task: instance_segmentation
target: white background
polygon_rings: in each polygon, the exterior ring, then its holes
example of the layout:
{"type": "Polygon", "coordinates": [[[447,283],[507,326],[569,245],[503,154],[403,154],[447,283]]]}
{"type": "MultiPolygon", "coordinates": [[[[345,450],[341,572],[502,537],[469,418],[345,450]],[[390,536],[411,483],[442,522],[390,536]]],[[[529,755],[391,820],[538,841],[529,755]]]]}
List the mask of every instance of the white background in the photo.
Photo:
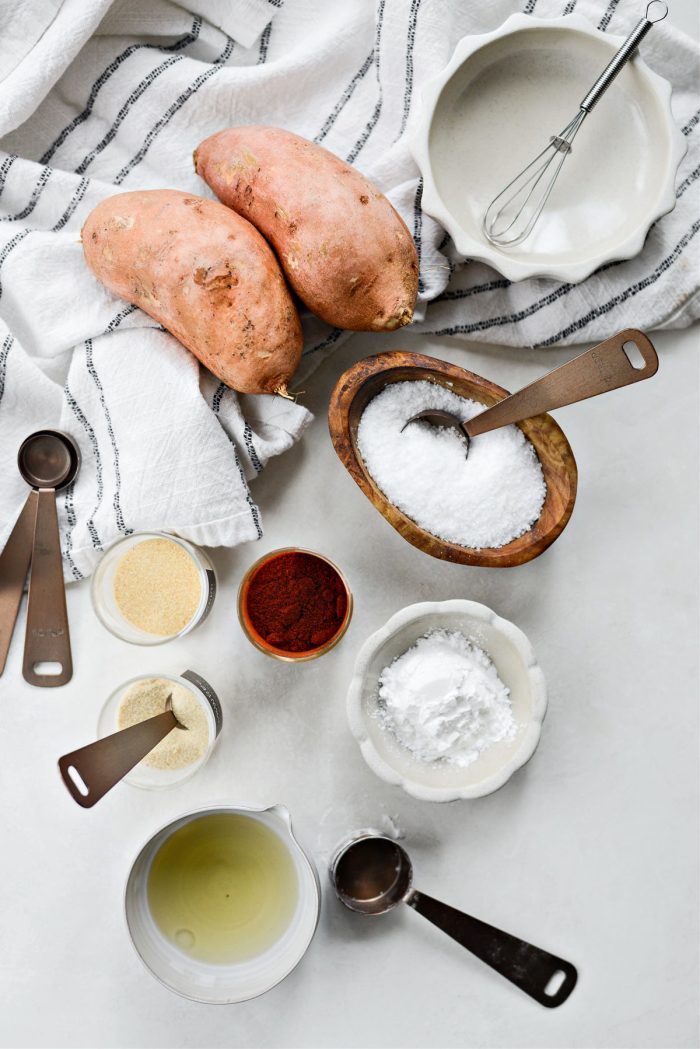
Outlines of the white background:
{"type": "MultiPolygon", "coordinates": [[[[453,360],[513,390],[572,357],[572,349],[537,351],[490,348],[403,333],[385,338],[357,336],[334,353],[308,383],[303,401],[317,417],[300,445],[268,466],[254,487],[266,530],[262,542],[213,554],[222,587],[208,623],[178,643],[142,650],[109,637],[92,614],[87,583],[68,589],[76,676],[60,690],[33,690],[21,680],[22,612],[0,691],[0,802],[3,812],[0,845],[0,1040],[4,1046],[686,1047],[697,1046],[697,631],[698,329],[654,336],[662,363],[655,379],[558,412],[580,467],[578,500],[571,522],[554,547],[528,566],[500,571],[448,565],[411,548],[377,513],[341,467],[328,438],[324,408],[341,370],[370,352],[401,347],[453,360]],[[344,704],[355,655],[363,640],[406,603],[457,597],[480,600],[524,629],[546,674],[551,704],[533,761],[494,796],[441,806],[418,802],[373,777],[346,726],[344,704]],[[185,811],[222,799],[250,806],[283,802],[291,811],[295,830],[320,869],[324,895],[320,927],[305,960],[283,984],[254,1002],[228,1007],[201,1006],[175,997],[147,974],[130,945],[122,913],[123,888],[131,862],[153,830],[185,811]],[[189,666],[211,681],[224,703],[222,739],[205,769],[189,783],[160,793],[119,786],[91,811],[78,808],[59,781],[56,758],[93,738],[98,712],[113,687],[136,673],[178,672],[189,666]],[[565,1006],[549,1012],[526,998],[407,908],[374,921],[352,915],[333,899],[324,873],[328,855],[340,837],[393,816],[405,834],[419,888],[574,961],[580,983],[565,1006]],[[272,661],[252,648],[239,629],[235,608],[236,587],[246,567],[267,550],[294,543],[324,552],[337,561],[349,578],[357,604],[351,627],[340,646],[321,660],[294,667],[272,661]]],[[[693,32],[694,4],[675,0],[675,24],[693,32]]]]}

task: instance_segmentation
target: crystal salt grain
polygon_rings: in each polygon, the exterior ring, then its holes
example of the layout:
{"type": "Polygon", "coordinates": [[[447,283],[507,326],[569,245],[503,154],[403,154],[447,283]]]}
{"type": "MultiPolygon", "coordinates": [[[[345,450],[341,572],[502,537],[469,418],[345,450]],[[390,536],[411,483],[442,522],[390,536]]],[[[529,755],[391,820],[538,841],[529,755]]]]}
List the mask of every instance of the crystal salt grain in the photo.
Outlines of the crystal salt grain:
{"type": "Polygon", "coordinates": [[[461,397],[439,385],[421,379],[390,384],[369,402],[362,415],[358,431],[358,447],[368,471],[387,498],[417,524],[439,538],[473,549],[501,547],[528,531],[540,515],[547,491],[542,470],[534,448],[518,427],[511,425],[474,437],[466,459],[465,440],[451,428],[435,428],[426,422],[413,423],[401,431],[408,419],[424,409],[446,409],[465,421],[484,411],[484,405],[461,397]]]}

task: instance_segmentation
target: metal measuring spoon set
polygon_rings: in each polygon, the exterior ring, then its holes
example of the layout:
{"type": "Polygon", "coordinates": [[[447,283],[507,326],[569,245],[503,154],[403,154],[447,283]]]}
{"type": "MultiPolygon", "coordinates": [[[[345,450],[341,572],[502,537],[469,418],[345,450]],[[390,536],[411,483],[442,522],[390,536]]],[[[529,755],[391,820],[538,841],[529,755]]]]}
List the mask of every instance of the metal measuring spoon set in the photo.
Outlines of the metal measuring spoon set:
{"type": "Polygon", "coordinates": [[[22,442],[18,454],[18,469],[31,490],[0,556],[0,675],[4,669],[27,575],[31,570],[22,675],[29,684],[42,687],[55,687],[67,683],[72,678],[72,661],[56,504],[56,492],[68,486],[76,477],[80,464],[79,449],[72,438],[61,431],[46,429],[31,434],[22,442]],[[46,667],[51,664],[59,666],[57,673],[46,672],[46,667]]]}

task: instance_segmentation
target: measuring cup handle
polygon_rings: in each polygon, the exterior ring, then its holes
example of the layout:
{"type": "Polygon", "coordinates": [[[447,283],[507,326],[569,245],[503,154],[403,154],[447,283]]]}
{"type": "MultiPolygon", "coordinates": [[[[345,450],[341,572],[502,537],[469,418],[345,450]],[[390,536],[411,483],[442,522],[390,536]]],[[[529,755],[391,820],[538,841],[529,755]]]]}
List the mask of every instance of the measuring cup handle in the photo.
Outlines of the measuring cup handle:
{"type": "Polygon", "coordinates": [[[23,667],[23,676],[29,684],[45,687],[55,687],[67,683],[72,678],[72,661],[55,493],[54,489],[39,489],[34,532],[23,667]],[[45,663],[60,663],[61,671],[56,674],[40,674],[35,670],[36,664],[45,663]]]}
{"type": "Polygon", "coordinates": [[[499,402],[462,425],[470,438],[502,426],[531,418],[559,407],[578,402],[653,376],[658,369],[658,357],[652,343],[644,333],[636,329],[625,329],[499,402]],[[633,343],[638,349],[645,364],[638,368],[632,364],[624,349],[625,343],[633,343]]]}
{"type": "Polygon", "coordinates": [[[83,807],[91,807],[98,801],[156,746],[178,723],[172,711],[168,711],[107,736],[61,757],[58,762],[60,774],[68,790],[76,802],[83,807]],[[75,778],[75,773],[84,787],[84,792],[75,778]]]}
{"type": "Polygon", "coordinates": [[[577,971],[572,964],[560,958],[413,889],[406,902],[415,910],[542,1005],[551,1008],[561,1005],[569,996],[577,983],[577,971]],[[553,976],[561,972],[565,977],[554,993],[548,994],[546,989],[553,976]]]}

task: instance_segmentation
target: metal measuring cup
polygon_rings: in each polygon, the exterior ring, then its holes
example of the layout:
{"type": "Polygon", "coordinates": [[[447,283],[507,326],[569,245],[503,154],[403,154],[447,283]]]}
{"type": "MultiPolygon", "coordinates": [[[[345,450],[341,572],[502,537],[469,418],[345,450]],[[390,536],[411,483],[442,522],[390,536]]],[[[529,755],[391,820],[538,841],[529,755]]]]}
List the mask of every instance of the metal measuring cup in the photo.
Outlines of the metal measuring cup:
{"type": "Polygon", "coordinates": [[[67,683],[72,678],[72,661],[61,557],[55,494],[74,480],[80,465],[80,451],[71,437],[61,431],[46,429],[31,434],[22,442],[18,454],[18,468],[23,478],[32,489],[0,556],[0,675],[4,668],[27,573],[31,569],[23,668],[23,676],[31,685],[54,687],[67,683]],[[62,670],[56,674],[41,674],[34,669],[40,663],[59,663],[62,670]]]}
{"type": "Polygon", "coordinates": [[[542,1005],[551,1008],[561,1005],[569,996],[577,983],[577,971],[571,963],[436,900],[412,888],[412,864],[407,852],[393,839],[372,831],[364,831],[353,836],[341,844],[332,857],[329,868],[331,882],[340,901],[351,910],[364,915],[382,915],[404,902],[542,1005]],[[558,973],[564,978],[554,987],[558,973]]]}

